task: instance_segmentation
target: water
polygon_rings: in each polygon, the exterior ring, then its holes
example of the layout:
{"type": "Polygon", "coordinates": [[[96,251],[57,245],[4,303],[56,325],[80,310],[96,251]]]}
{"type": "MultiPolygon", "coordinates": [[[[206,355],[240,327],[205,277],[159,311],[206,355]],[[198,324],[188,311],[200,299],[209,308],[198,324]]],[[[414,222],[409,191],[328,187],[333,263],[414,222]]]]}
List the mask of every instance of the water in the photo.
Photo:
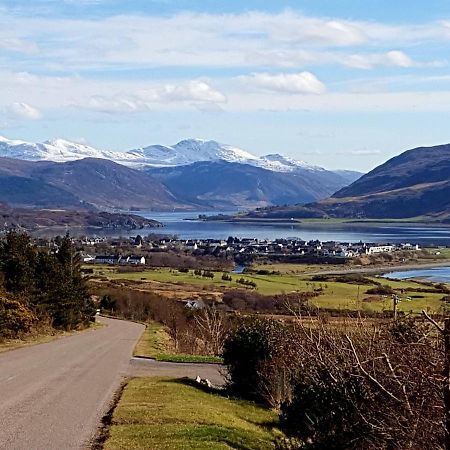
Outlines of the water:
{"type": "Polygon", "coordinates": [[[421,269],[406,271],[400,271],[388,273],[383,276],[394,279],[403,279],[420,278],[435,282],[450,282],[450,267],[436,267],[438,268],[421,269]]]}
{"type": "MultiPolygon", "coordinates": [[[[203,239],[207,238],[220,239],[225,239],[229,236],[241,238],[248,237],[262,239],[270,239],[296,237],[306,240],[318,239],[324,241],[333,240],[343,242],[357,242],[361,240],[365,242],[390,243],[408,242],[415,243],[425,246],[450,246],[450,227],[429,226],[404,224],[367,224],[363,223],[347,224],[302,224],[286,222],[282,223],[246,223],[207,222],[195,220],[191,221],[186,219],[195,218],[203,212],[175,212],[171,213],[163,212],[138,212],[142,216],[160,221],[164,224],[165,228],[155,229],[154,232],[160,234],[176,235],[182,239],[203,239]]],[[[133,230],[129,234],[134,235],[138,232],[133,230]]]]}

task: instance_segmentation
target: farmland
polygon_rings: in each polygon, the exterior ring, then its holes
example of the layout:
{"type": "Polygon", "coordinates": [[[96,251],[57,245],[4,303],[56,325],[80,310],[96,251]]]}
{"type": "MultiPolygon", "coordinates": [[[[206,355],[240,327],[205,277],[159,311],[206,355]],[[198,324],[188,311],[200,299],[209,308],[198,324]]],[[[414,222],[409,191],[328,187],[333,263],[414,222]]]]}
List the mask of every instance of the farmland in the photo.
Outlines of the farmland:
{"type": "Polygon", "coordinates": [[[214,272],[212,278],[195,275],[191,269],[186,274],[175,269],[166,268],[148,269],[141,271],[119,271],[115,267],[96,267],[94,277],[100,277],[105,280],[116,281],[132,282],[132,288],[157,292],[162,292],[167,295],[181,291],[187,294],[186,298],[194,296],[204,297],[214,293],[214,299],[219,300],[222,293],[234,289],[242,289],[246,287],[237,281],[241,278],[256,285],[254,290],[260,294],[267,296],[286,293],[313,293],[314,297],[309,302],[310,306],[320,308],[339,310],[358,310],[370,312],[388,310],[392,308],[392,300],[390,295],[371,295],[366,292],[378,284],[389,285],[400,300],[398,307],[399,311],[418,313],[425,309],[430,312],[437,313],[442,312],[444,305],[443,298],[446,294],[431,287],[428,284],[412,280],[404,281],[395,281],[373,276],[361,277],[353,281],[340,277],[334,277],[322,280],[316,280],[313,276],[305,274],[298,275],[283,273],[270,273],[262,275],[257,273],[230,274],[232,281],[222,281],[222,272],[214,272]]]}

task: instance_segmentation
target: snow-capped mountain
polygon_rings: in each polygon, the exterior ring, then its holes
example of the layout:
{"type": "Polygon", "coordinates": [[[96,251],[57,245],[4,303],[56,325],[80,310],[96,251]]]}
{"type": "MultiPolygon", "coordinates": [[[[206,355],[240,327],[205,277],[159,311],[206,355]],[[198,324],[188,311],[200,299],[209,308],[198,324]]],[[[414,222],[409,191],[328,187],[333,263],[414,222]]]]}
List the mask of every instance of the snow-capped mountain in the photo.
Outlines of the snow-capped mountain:
{"type": "Polygon", "coordinates": [[[199,162],[225,162],[245,164],[278,172],[292,172],[299,169],[315,171],[324,169],[310,165],[304,162],[285,157],[279,154],[273,154],[260,157],[239,148],[230,145],[222,144],[212,140],[191,139],[183,140],[173,146],[153,145],[124,152],[101,150],[82,144],[60,139],[51,140],[41,143],[34,143],[18,140],[11,140],[0,136],[0,156],[33,161],[46,160],[44,161],[64,162],[87,158],[94,158],[107,159],[125,165],[133,167],[172,167],[188,165],[199,162]]]}
{"type": "Polygon", "coordinates": [[[294,171],[300,168],[310,170],[322,170],[322,169],[308,164],[304,162],[288,158],[278,154],[274,155],[268,155],[259,157],[239,148],[212,140],[192,139],[186,139],[172,146],[155,145],[130,151],[125,154],[135,157],[132,163],[138,163],[144,166],[163,167],[170,167],[187,165],[199,162],[217,162],[222,161],[232,163],[248,164],[252,166],[259,167],[274,171],[283,172],[289,172],[294,171]]]}
{"type": "Polygon", "coordinates": [[[317,171],[317,170],[321,171],[326,169],[317,166],[313,166],[303,161],[297,160],[278,154],[270,154],[261,157],[260,159],[263,163],[262,167],[268,168],[275,171],[284,172],[291,172],[300,169],[312,170],[317,171]]]}
{"type": "Polygon", "coordinates": [[[0,163],[0,175],[3,181],[0,185],[0,200],[14,205],[51,207],[89,205],[100,208],[193,209],[214,209],[227,210],[287,204],[309,203],[329,196],[358,178],[356,172],[343,175],[277,154],[256,156],[242,149],[212,141],[196,139],[184,140],[172,146],[155,145],[122,152],[101,150],[82,144],[60,139],[37,143],[0,138],[0,163]]]}
{"type": "MultiPolygon", "coordinates": [[[[86,158],[97,158],[114,160],[122,158],[121,154],[117,152],[98,150],[92,147],[86,145],[73,142],[62,139],[55,139],[46,141],[42,143],[33,143],[20,140],[11,140],[4,137],[0,136],[0,156],[31,161],[43,161],[66,162],[86,158]]],[[[132,155],[125,155],[124,158],[132,158],[132,155]]]]}

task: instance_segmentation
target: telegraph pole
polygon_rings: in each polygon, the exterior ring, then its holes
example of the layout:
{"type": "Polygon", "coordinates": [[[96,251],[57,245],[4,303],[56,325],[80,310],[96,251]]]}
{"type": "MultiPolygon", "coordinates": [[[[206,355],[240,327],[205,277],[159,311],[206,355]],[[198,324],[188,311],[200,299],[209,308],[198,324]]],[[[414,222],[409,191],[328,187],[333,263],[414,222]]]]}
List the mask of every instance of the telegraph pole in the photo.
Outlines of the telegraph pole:
{"type": "Polygon", "coordinates": [[[444,321],[444,329],[443,333],[444,341],[444,356],[445,360],[444,365],[444,392],[445,422],[445,449],[450,450],[450,318],[446,318],[444,321]]]}

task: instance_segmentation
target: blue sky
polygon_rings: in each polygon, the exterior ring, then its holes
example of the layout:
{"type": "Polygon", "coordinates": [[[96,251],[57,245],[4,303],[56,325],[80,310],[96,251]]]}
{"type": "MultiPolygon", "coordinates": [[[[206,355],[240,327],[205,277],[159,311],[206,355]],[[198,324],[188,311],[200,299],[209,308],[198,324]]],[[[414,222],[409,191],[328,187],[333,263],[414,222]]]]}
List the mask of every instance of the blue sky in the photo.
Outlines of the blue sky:
{"type": "Polygon", "coordinates": [[[84,142],[100,148],[122,150],[158,143],[171,144],[188,137],[213,139],[241,147],[256,154],[279,153],[326,167],[367,170],[408,148],[450,142],[448,126],[450,107],[450,2],[441,0],[423,1],[349,0],[260,1],[116,0],[0,0],[0,134],[9,138],[37,141],[58,137],[84,142]]]}

